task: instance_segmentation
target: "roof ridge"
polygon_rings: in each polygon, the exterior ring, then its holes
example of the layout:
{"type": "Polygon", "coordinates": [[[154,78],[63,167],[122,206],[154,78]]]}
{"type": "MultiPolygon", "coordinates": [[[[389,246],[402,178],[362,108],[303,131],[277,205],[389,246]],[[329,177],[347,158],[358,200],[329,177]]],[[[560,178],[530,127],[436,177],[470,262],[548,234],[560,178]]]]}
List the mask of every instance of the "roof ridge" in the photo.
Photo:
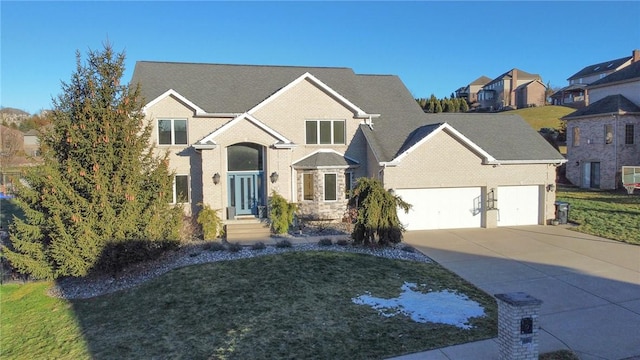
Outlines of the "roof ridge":
{"type": "Polygon", "coordinates": [[[305,68],[328,69],[342,69],[354,71],[349,67],[323,66],[314,66],[292,65],[276,65],[254,64],[243,64],[221,63],[195,62],[168,61],[141,60],[136,61],[136,63],[166,64],[185,65],[205,65],[239,67],[259,67],[282,68],[299,68],[303,69],[305,68]]]}

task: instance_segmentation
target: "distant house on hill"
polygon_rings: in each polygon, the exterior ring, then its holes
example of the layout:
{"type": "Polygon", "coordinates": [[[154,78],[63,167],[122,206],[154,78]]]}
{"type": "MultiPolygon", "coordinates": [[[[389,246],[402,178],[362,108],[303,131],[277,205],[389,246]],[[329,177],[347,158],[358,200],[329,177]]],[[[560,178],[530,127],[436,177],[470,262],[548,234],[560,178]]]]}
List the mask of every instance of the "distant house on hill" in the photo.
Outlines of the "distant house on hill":
{"type": "Polygon", "coordinates": [[[626,67],[640,59],[640,50],[633,50],[631,56],[624,57],[586,66],[568,78],[569,85],[555,92],[551,97],[553,105],[560,105],[572,107],[578,109],[587,106],[586,95],[586,90],[587,86],[605,77],[626,67]]]}
{"type": "Polygon", "coordinates": [[[492,111],[508,108],[519,108],[533,106],[543,106],[545,102],[544,92],[546,89],[539,74],[531,74],[515,68],[506,72],[495,78],[483,86],[478,93],[478,99],[481,109],[492,111]]]}
{"type": "Polygon", "coordinates": [[[483,75],[473,81],[469,84],[456,90],[456,97],[459,98],[465,99],[469,104],[473,104],[477,102],[478,98],[478,93],[482,87],[492,80],[488,77],[483,75]]]}

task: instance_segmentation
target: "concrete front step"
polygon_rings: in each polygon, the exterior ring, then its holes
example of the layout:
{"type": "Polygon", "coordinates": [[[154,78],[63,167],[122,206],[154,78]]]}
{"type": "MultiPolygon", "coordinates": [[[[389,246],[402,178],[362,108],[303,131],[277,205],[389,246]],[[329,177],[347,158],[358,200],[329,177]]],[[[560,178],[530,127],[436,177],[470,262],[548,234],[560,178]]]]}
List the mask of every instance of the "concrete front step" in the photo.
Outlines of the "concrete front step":
{"type": "Polygon", "coordinates": [[[258,241],[258,240],[263,241],[271,236],[269,223],[268,224],[257,219],[244,219],[242,220],[232,220],[226,222],[225,227],[226,238],[227,242],[235,242],[258,241]]]}

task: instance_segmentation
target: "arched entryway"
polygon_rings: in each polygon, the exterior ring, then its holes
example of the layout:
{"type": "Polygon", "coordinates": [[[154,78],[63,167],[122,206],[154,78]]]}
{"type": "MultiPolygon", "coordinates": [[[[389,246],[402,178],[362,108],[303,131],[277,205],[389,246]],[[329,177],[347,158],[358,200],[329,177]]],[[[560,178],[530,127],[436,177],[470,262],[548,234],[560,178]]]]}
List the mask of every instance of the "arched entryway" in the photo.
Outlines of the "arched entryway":
{"type": "Polygon", "coordinates": [[[264,147],[258,144],[250,143],[239,143],[227,147],[227,160],[228,180],[227,184],[228,202],[230,207],[235,209],[235,215],[258,215],[258,206],[264,205],[264,147]]]}

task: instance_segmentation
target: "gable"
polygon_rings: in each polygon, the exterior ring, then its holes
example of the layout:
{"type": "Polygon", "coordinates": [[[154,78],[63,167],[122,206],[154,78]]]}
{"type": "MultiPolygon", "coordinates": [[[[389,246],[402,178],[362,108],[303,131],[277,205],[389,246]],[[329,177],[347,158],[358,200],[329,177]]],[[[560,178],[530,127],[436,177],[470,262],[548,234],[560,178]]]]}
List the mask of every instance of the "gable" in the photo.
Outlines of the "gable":
{"type": "Polygon", "coordinates": [[[243,114],[225,124],[197,142],[193,147],[200,148],[208,148],[220,144],[230,144],[238,142],[253,142],[262,144],[267,146],[272,144],[276,147],[290,147],[294,145],[291,141],[282,135],[254,117],[248,114],[243,114]]]}

